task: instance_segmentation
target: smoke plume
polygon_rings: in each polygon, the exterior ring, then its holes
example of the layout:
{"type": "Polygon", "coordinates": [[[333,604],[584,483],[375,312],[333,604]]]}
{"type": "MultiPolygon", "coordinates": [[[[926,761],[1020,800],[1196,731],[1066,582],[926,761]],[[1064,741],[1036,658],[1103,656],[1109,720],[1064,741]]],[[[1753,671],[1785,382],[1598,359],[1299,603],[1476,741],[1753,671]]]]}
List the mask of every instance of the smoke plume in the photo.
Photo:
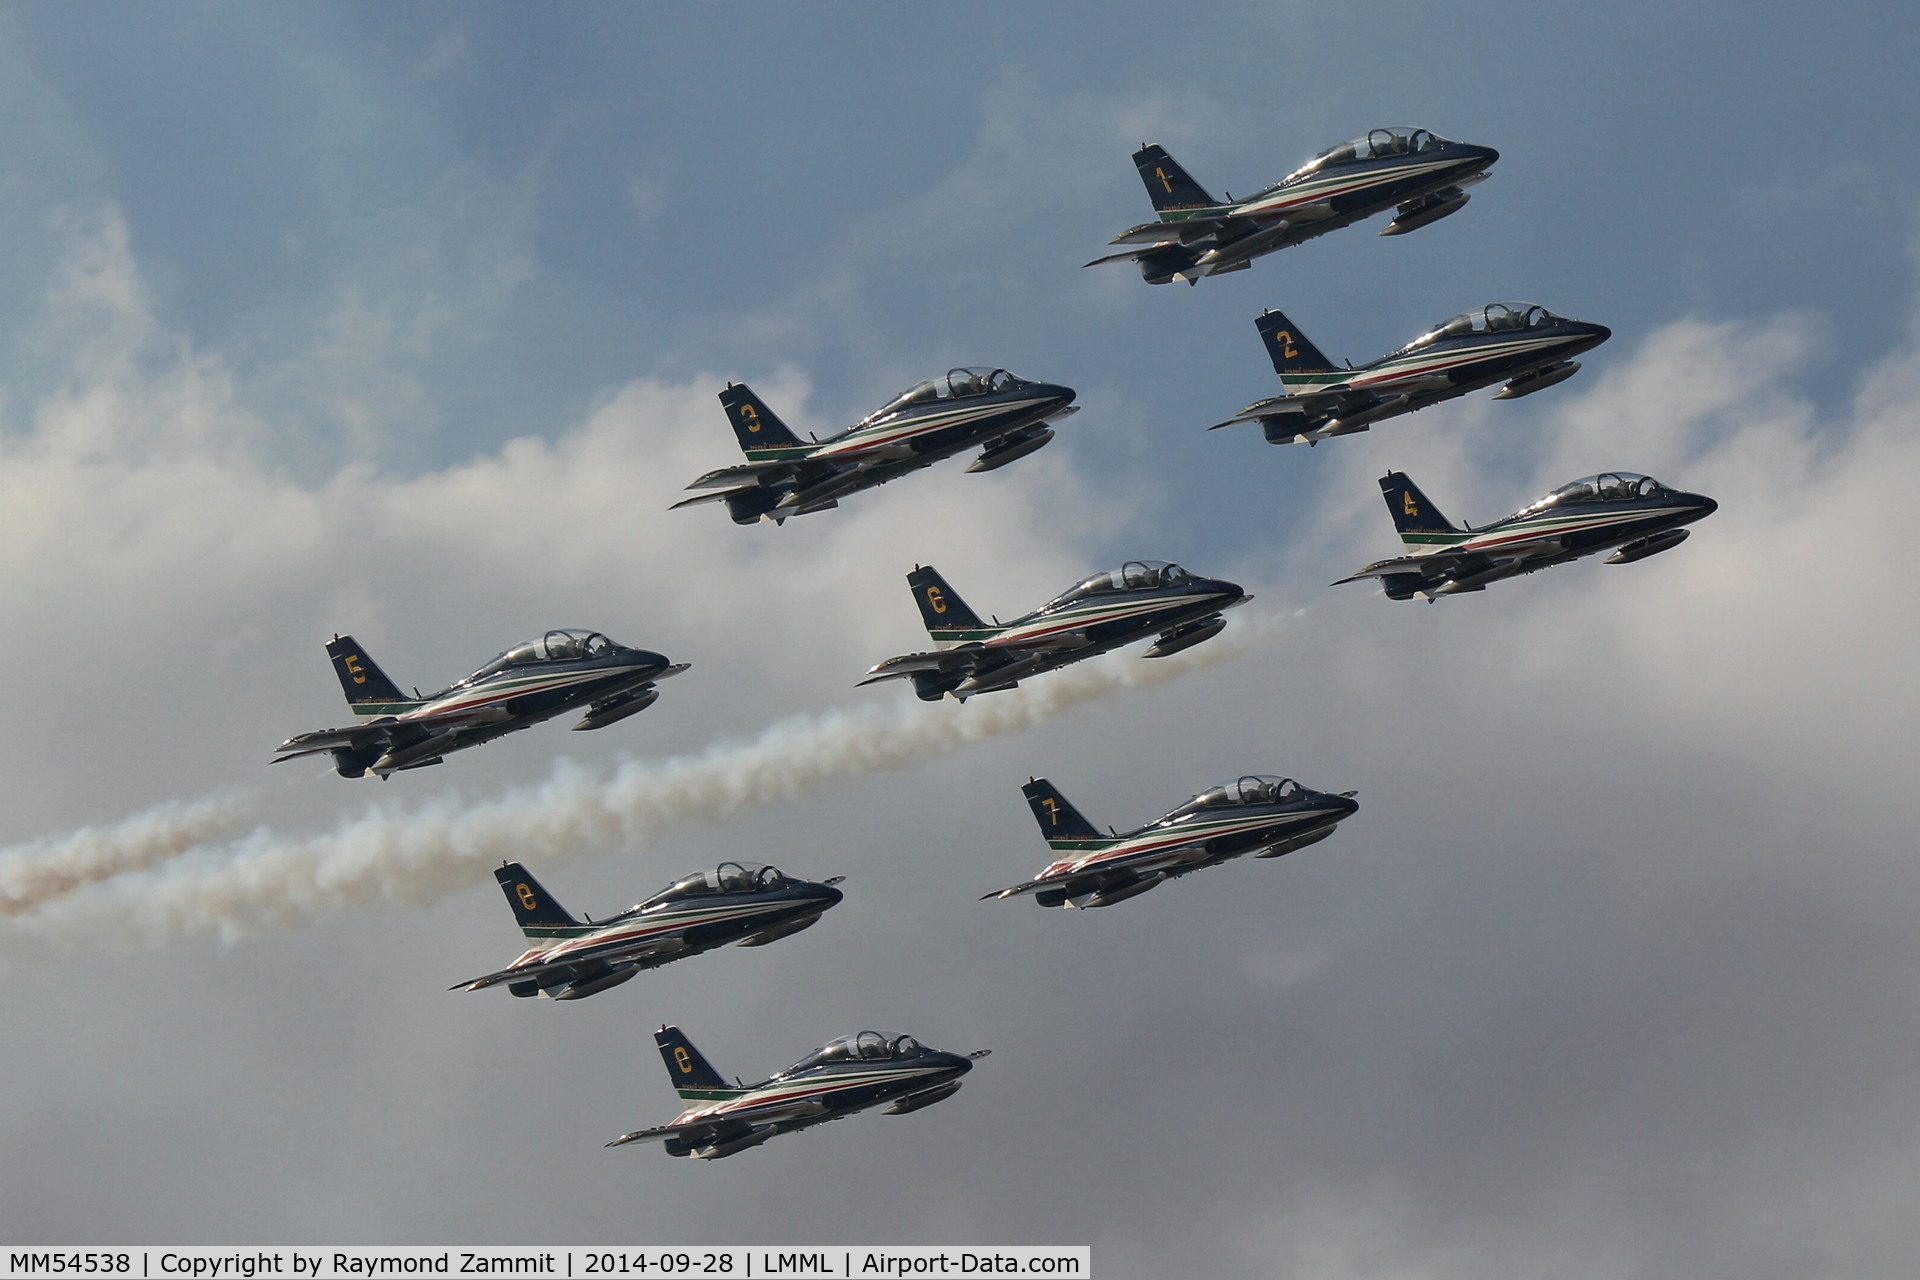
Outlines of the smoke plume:
{"type": "MultiPolygon", "coordinates": [[[[1011,691],[930,705],[908,700],[798,717],[771,726],[747,742],[720,742],[699,755],[621,763],[610,774],[563,764],[542,784],[478,803],[449,794],[410,809],[379,808],[318,836],[286,836],[264,828],[223,844],[204,843],[159,873],[139,875],[100,871],[90,892],[25,895],[1,936],[37,954],[58,954],[65,943],[96,945],[102,937],[149,948],[209,937],[229,941],[295,926],[341,911],[398,904],[420,905],[472,884],[479,870],[510,858],[546,863],[612,847],[645,847],[678,823],[722,824],[745,810],[806,796],[842,779],[924,763],[980,740],[1010,735],[1122,691],[1161,685],[1279,638],[1286,626],[1275,620],[1240,619],[1218,638],[1194,650],[1153,661],[1118,655],[1042,677],[1011,691]]],[[[142,851],[167,845],[153,835],[164,815],[196,812],[196,807],[145,814],[99,835],[81,833],[58,845],[89,849],[85,865],[136,871],[166,855],[142,851]]]]}
{"type": "Polygon", "coordinates": [[[170,802],[107,828],[87,827],[62,838],[19,847],[0,853],[0,917],[18,916],[85,885],[144,870],[232,833],[250,817],[251,804],[245,797],[230,795],[191,802],[170,802]]]}

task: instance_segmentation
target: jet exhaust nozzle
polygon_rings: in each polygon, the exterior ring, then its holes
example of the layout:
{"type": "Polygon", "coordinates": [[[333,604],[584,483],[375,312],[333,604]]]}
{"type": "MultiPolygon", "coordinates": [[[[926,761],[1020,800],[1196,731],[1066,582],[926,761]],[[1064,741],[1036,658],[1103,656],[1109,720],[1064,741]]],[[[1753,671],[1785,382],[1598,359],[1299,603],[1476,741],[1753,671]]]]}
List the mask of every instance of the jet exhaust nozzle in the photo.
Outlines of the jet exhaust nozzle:
{"type": "Polygon", "coordinates": [[[589,731],[605,727],[645,709],[657,701],[661,691],[656,687],[650,686],[644,689],[620,696],[603,703],[594,704],[587,715],[571,727],[573,731],[589,731]]]}
{"type": "Polygon", "coordinates": [[[1218,634],[1226,626],[1226,618],[1218,614],[1184,624],[1161,634],[1153,645],[1144,652],[1143,656],[1147,658],[1157,658],[1171,655],[1199,644],[1218,634]]]}
{"type": "Polygon", "coordinates": [[[981,473],[994,470],[1035,452],[1050,442],[1056,434],[1051,428],[1042,427],[1036,430],[996,442],[988,448],[965,470],[969,473],[981,473]]]}
{"type": "Polygon", "coordinates": [[[1511,380],[1491,398],[1495,400],[1504,400],[1520,398],[1564,381],[1582,368],[1579,361],[1566,361],[1533,372],[1511,380]]]}
{"type": "Polygon", "coordinates": [[[1623,545],[1604,562],[1610,564],[1626,564],[1647,558],[1673,548],[1688,538],[1691,531],[1683,528],[1669,530],[1623,545]]]}
{"type": "Polygon", "coordinates": [[[1398,208],[1392,222],[1380,232],[1381,236],[1401,235],[1423,227],[1458,212],[1471,198],[1467,192],[1451,189],[1444,192],[1438,192],[1398,208]]]}

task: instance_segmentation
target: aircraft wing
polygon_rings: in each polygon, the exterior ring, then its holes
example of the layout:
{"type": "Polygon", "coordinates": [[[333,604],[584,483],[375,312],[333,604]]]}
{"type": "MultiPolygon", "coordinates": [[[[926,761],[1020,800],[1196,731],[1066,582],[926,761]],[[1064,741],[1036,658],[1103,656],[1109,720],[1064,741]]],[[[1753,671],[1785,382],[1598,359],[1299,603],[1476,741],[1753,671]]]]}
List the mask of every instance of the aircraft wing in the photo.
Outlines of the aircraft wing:
{"type": "Polygon", "coordinates": [[[676,935],[648,941],[622,950],[597,953],[589,957],[517,966],[455,985],[448,990],[480,990],[506,982],[566,975],[586,969],[604,969],[635,963],[665,953],[687,950],[687,943],[676,935]]]}
{"type": "Polygon", "coordinates": [[[917,673],[935,671],[951,671],[961,667],[975,665],[982,650],[977,647],[904,655],[888,659],[869,669],[867,679],[860,681],[858,685],[866,685],[890,679],[907,677],[917,673]]]}
{"type": "Polygon", "coordinates": [[[1480,552],[1438,552],[1423,556],[1402,557],[1376,562],[1355,573],[1332,584],[1339,585],[1369,578],[1378,578],[1396,574],[1416,573],[1429,577],[1458,576],[1463,573],[1477,573],[1517,562],[1526,556],[1492,557],[1480,552]]]}
{"type": "Polygon", "coordinates": [[[698,1141],[731,1133],[744,1134],[749,1131],[785,1121],[821,1115],[828,1109],[817,1097],[797,1101],[775,1102],[729,1111],[722,1116],[680,1124],[662,1126],[627,1134],[605,1145],[614,1146],[679,1137],[698,1141]]]}
{"type": "Polygon", "coordinates": [[[1302,423],[1303,430],[1312,422],[1362,411],[1378,402],[1380,398],[1369,390],[1357,390],[1346,384],[1338,384],[1317,391],[1273,397],[1254,403],[1227,420],[1214,424],[1209,429],[1218,429],[1243,423],[1260,422],[1271,418],[1296,417],[1308,420],[1302,423]]]}
{"type": "Polygon", "coordinates": [[[788,460],[746,463],[718,469],[705,474],[686,486],[689,490],[736,486],[740,484],[757,482],[761,477],[772,475],[781,476],[797,472],[800,468],[796,461],[788,460]]]}
{"type": "Polygon", "coordinates": [[[416,733],[431,734],[500,723],[512,719],[512,713],[499,705],[405,720],[387,719],[347,728],[315,731],[289,738],[275,749],[275,763],[339,748],[360,749],[403,736],[411,737],[416,733]]]}
{"type": "Polygon", "coordinates": [[[983,896],[982,900],[1022,896],[1042,889],[1062,886],[1074,881],[1107,875],[1114,871],[1151,872],[1206,860],[1213,856],[1203,843],[1193,843],[1129,858],[1111,860],[1093,868],[1068,871],[1042,877],[983,896]]]}

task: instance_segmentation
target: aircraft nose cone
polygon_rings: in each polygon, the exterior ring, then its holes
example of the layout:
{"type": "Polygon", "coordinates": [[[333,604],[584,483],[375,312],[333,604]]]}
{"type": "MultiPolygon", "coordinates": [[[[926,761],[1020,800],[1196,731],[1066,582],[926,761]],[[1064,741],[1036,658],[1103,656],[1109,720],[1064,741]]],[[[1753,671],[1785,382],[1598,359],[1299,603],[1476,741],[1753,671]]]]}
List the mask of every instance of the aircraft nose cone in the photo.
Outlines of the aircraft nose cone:
{"type": "Polygon", "coordinates": [[[1475,144],[1461,144],[1463,150],[1469,158],[1475,159],[1481,167],[1491,166],[1499,160],[1500,154],[1496,149],[1475,144]]]}
{"type": "Polygon", "coordinates": [[[1040,393],[1052,402],[1052,409],[1057,410],[1073,403],[1077,396],[1075,389],[1059,384],[1041,384],[1039,388],[1040,393]]]}
{"type": "Polygon", "coordinates": [[[1717,501],[1704,495],[1689,495],[1692,505],[1698,514],[1694,518],[1703,518],[1714,513],[1718,508],[1717,501]]]}
{"type": "Polygon", "coordinates": [[[935,1055],[943,1068],[950,1071],[956,1076],[965,1074],[973,1068],[974,1062],[967,1057],[942,1051],[935,1055]]]}
{"type": "Polygon", "coordinates": [[[1240,585],[1224,580],[1207,580],[1206,584],[1212,591],[1229,596],[1232,600],[1237,601],[1246,598],[1246,593],[1240,585]]]}
{"type": "Polygon", "coordinates": [[[672,664],[665,656],[657,652],[640,649],[628,649],[624,655],[628,665],[636,667],[664,670],[672,664]]]}
{"type": "Polygon", "coordinates": [[[1609,327],[1599,324],[1583,322],[1583,327],[1592,339],[1595,345],[1602,343],[1610,339],[1612,335],[1612,331],[1609,327]]]}
{"type": "Polygon", "coordinates": [[[844,895],[839,889],[830,885],[816,884],[812,886],[813,891],[812,896],[830,907],[843,901],[844,895]]]}

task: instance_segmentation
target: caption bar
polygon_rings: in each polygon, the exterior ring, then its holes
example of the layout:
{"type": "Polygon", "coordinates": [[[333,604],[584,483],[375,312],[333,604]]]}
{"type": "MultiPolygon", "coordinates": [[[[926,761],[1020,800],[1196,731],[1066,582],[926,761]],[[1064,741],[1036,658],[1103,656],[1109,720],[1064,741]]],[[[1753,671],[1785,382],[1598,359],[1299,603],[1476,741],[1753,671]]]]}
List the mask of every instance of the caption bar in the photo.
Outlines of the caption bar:
{"type": "Polygon", "coordinates": [[[265,1248],[181,1247],[79,1248],[0,1246],[3,1280],[92,1277],[108,1280],[257,1280],[286,1277],[302,1280],[379,1280],[391,1277],[450,1276],[558,1277],[562,1280],[598,1280],[602,1277],[728,1276],[729,1280],[798,1280],[805,1277],[1049,1276],[1084,1280],[1091,1275],[1089,1246],[1004,1246],[958,1247],[913,1246],[697,1247],[384,1248],[289,1246],[265,1248]]]}

